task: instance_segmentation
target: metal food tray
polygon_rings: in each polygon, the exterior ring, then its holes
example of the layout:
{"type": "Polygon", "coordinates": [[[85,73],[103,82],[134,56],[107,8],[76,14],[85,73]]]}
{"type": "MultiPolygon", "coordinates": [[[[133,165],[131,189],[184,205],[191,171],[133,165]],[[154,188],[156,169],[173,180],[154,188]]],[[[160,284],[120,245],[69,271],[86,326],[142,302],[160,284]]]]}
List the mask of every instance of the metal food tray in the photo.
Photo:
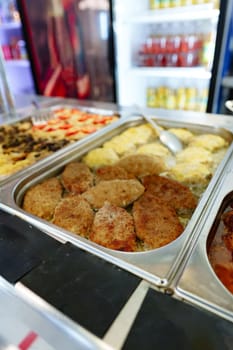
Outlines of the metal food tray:
{"type": "MultiPolygon", "coordinates": [[[[87,102],[84,104],[72,103],[68,100],[65,104],[65,102],[60,102],[49,104],[44,104],[42,108],[49,109],[47,110],[54,111],[60,109],[66,108],[69,109],[78,109],[85,112],[95,114],[99,114],[107,116],[116,115],[118,115],[120,119],[120,113],[118,109],[109,109],[102,107],[104,106],[98,107],[96,107],[95,104],[90,104],[90,102],[87,106],[87,102]]],[[[33,108],[29,114],[36,110],[34,109],[33,108]]]]}
{"type": "MultiPolygon", "coordinates": [[[[98,132],[84,143],[77,143],[52,156],[42,163],[36,165],[18,178],[2,187],[0,195],[0,207],[4,210],[15,215],[19,216],[28,222],[38,227],[43,231],[53,237],[64,242],[69,241],[75,245],[87,251],[103,258],[131,272],[152,283],[159,288],[168,290],[170,284],[183,261],[194,239],[199,231],[198,229],[206,212],[209,205],[211,204],[214,191],[223,172],[232,154],[232,148],[230,147],[209,184],[184,232],[176,240],[165,246],[157,249],[147,251],[130,253],[111,250],[98,245],[86,239],[71,233],[25,212],[20,206],[25,192],[29,187],[38,183],[44,179],[59,174],[67,163],[79,159],[90,150],[100,146],[105,142],[130,127],[140,125],[144,120],[140,117],[136,117],[132,115],[130,118],[123,118],[118,123],[98,132]]],[[[212,125],[196,124],[186,122],[177,118],[177,120],[163,119],[158,119],[161,126],[186,128],[197,133],[206,133],[210,132],[220,135],[232,141],[232,134],[226,129],[212,125]]]]}
{"type": "Polygon", "coordinates": [[[219,315],[233,322],[233,295],[222,283],[215,273],[208,258],[208,247],[215,234],[221,219],[221,215],[229,202],[229,200],[233,200],[233,160],[232,158],[226,166],[223,174],[219,180],[214,192],[212,200],[202,219],[202,222],[199,228],[199,235],[194,243],[189,255],[186,258],[186,262],[183,267],[183,270],[180,274],[178,282],[177,280],[176,293],[177,297],[204,308],[206,309],[210,309],[219,315]]]}
{"type": "Polygon", "coordinates": [[[97,112],[107,114],[111,113],[113,114],[115,113],[120,115],[120,116],[125,112],[125,108],[122,107],[114,103],[108,102],[102,102],[87,100],[80,100],[69,98],[50,98],[44,100],[42,99],[39,103],[40,106],[44,108],[57,108],[57,106],[68,107],[68,109],[71,105],[72,107],[87,110],[93,113],[97,112]]]}
{"type": "MultiPolygon", "coordinates": [[[[98,104],[94,103],[80,102],[78,103],[73,100],[69,101],[69,100],[60,101],[59,99],[57,102],[52,100],[53,101],[41,104],[41,108],[45,109],[49,111],[53,111],[58,109],[65,108],[71,109],[74,108],[79,109],[86,112],[112,116],[116,114],[119,118],[123,117],[121,113],[116,106],[115,108],[111,105],[106,105],[106,108],[103,107],[103,104],[98,107],[98,104]]],[[[17,122],[24,121],[31,121],[31,116],[35,110],[33,107],[27,108],[19,113],[16,112],[15,117],[5,119],[4,124],[13,124],[17,122]]],[[[2,185],[9,181],[14,179],[28,171],[29,168],[33,167],[35,163],[22,169],[16,172],[9,175],[0,175],[0,185],[2,185]]],[[[118,123],[118,119],[112,123],[109,124],[98,130],[94,133],[88,135],[82,139],[75,141],[76,143],[85,142],[86,139],[93,136],[93,134],[100,132],[103,129],[109,128],[113,124],[118,123]]],[[[51,156],[50,155],[36,162],[39,163],[43,166],[44,160],[51,156]]],[[[67,145],[63,148],[68,148],[69,150],[70,145],[67,145]]],[[[63,151],[61,150],[56,151],[56,153],[63,151]]]]}

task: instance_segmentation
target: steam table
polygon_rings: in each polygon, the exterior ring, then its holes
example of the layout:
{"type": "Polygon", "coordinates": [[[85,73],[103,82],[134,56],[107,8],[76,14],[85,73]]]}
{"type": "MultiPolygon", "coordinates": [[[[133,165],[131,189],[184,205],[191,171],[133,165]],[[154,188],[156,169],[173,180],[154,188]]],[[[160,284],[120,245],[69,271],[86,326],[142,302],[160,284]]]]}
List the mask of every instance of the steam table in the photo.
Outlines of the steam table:
{"type": "MultiPolygon", "coordinates": [[[[108,262],[69,243],[62,243],[55,240],[23,220],[4,211],[0,211],[0,277],[0,308],[1,312],[0,333],[0,348],[5,350],[9,346],[22,349],[117,349],[129,350],[162,348],[166,350],[180,349],[199,350],[231,350],[233,341],[233,330],[232,323],[209,312],[192,306],[166,294],[164,290],[156,290],[154,286],[134,275],[108,262]]],[[[55,101],[61,102],[61,99],[51,99],[34,96],[42,105],[47,106],[55,101]]],[[[29,96],[23,112],[31,108],[31,96],[29,96]]],[[[233,132],[233,124],[229,116],[225,121],[233,132]]],[[[203,124],[211,117],[203,113],[203,124]]],[[[195,113],[189,112],[189,118],[195,118],[195,113]]],[[[160,115],[170,113],[172,111],[161,111],[160,115]]],[[[218,121],[219,117],[212,115],[212,120],[218,121]]],[[[92,104],[98,107],[98,102],[92,104]]],[[[0,122],[5,122],[3,117],[0,122]]]]}

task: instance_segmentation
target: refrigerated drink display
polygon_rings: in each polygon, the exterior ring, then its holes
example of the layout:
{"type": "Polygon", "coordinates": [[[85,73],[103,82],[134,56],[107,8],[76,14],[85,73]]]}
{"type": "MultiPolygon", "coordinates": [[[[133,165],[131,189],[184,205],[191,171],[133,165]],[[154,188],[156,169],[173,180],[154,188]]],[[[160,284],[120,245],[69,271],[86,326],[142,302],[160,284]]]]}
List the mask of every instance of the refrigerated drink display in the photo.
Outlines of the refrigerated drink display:
{"type": "Polygon", "coordinates": [[[21,20],[17,6],[16,1],[12,0],[0,0],[0,43],[3,57],[5,61],[5,68],[8,80],[9,85],[13,93],[17,94],[22,93],[34,93],[35,91],[33,78],[29,59],[26,45],[22,29],[22,25],[21,20]]]}
{"type": "Polygon", "coordinates": [[[217,1],[195,0],[186,0],[146,1],[140,0],[136,3],[132,0],[127,0],[123,3],[119,0],[115,0],[113,8],[117,62],[116,70],[117,84],[117,99],[120,104],[129,106],[135,104],[145,107],[169,109],[179,109],[199,111],[206,111],[210,81],[212,74],[215,44],[220,12],[217,1]]]}
{"type": "Polygon", "coordinates": [[[153,108],[157,108],[183,110],[192,111],[205,112],[208,96],[208,85],[204,82],[200,81],[196,84],[192,83],[192,85],[181,82],[176,81],[176,84],[169,84],[161,86],[151,86],[146,89],[146,103],[147,107],[153,108]]]}
{"type": "Polygon", "coordinates": [[[203,65],[209,66],[210,64],[209,60],[212,55],[211,49],[213,40],[212,41],[211,30],[206,33],[199,33],[195,32],[195,28],[190,25],[189,26],[172,24],[169,28],[165,25],[155,28],[155,34],[153,33],[147,37],[145,41],[139,48],[135,63],[136,66],[168,67],[193,67],[203,65]]]}
{"type": "MultiPolygon", "coordinates": [[[[211,2],[212,1],[206,0],[150,0],[149,5],[150,9],[167,8],[185,6],[198,4],[202,4],[211,2]]],[[[219,1],[217,0],[213,0],[212,2],[216,8],[220,7],[219,6],[219,1]]]]}

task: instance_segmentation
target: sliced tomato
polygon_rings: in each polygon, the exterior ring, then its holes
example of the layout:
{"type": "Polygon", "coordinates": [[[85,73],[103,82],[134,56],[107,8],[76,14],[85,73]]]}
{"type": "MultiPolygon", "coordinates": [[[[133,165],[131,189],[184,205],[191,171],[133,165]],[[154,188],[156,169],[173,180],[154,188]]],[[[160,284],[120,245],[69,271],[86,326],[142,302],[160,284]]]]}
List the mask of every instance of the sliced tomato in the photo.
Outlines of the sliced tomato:
{"type": "Polygon", "coordinates": [[[86,115],[83,115],[77,118],[79,119],[76,120],[81,121],[85,121],[93,117],[90,115],[84,114],[86,115]]]}
{"type": "Polygon", "coordinates": [[[65,133],[65,136],[71,136],[76,134],[80,132],[79,130],[72,130],[74,131],[69,131],[65,133]]]}
{"type": "Polygon", "coordinates": [[[97,129],[93,127],[88,127],[90,128],[84,128],[80,130],[84,133],[85,133],[89,134],[94,132],[98,130],[97,129]]]}
{"type": "Polygon", "coordinates": [[[101,117],[103,118],[99,118],[93,121],[93,124],[104,124],[108,122],[109,120],[109,118],[105,117],[101,117]]]}
{"type": "Polygon", "coordinates": [[[66,120],[70,118],[69,116],[65,115],[59,115],[58,118],[60,120],[66,120]]]}
{"type": "Polygon", "coordinates": [[[50,127],[48,128],[44,131],[49,132],[56,131],[57,129],[58,128],[50,127]]]}
{"type": "Polygon", "coordinates": [[[41,130],[45,128],[47,126],[47,122],[46,124],[37,125],[33,126],[33,129],[37,130],[41,130]]]}
{"type": "Polygon", "coordinates": [[[59,125],[59,129],[63,130],[67,130],[73,127],[73,125],[69,124],[64,124],[60,126],[59,125]]]}

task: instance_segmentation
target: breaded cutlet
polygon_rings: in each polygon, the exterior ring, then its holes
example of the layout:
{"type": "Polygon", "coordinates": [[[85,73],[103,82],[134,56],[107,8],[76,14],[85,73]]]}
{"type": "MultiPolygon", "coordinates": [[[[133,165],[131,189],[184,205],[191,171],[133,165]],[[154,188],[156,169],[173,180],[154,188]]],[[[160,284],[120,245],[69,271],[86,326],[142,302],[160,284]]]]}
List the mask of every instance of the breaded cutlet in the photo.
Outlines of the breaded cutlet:
{"type": "Polygon", "coordinates": [[[30,188],[26,193],[24,197],[23,204],[23,209],[27,212],[46,220],[51,220],[53,216],[55,208],[58,203],[61,199],[63,190],[62,186],[58,178],[54,177],[47,179],[42,182],[30,188]]]}
{"type": "Polygon", "coordinates": [[[79,235],[84,237],[88,237],[91,229],[94,217],[94,213],[90,206],[88,202],[79,195],[71,195],[62,199],[58,204],[55,209],[53,223],[58,226],[63,228],[71,232],[79,235]]]}
{"type": "Polygon", "coordinates": [[[90,204],[92,208],[97,209],[101,208],[104,205],[105,201],[109,201],[110,203],[120,207],[126,207],[142,195],[144,191],[144,187],[138,180],[134,179],[125,180],[121,180],[115,179],[117,180],[102,181],[82,194],[82,197],[86,199],[90,204]]]}
{"type": "Polygon", "coordinates": [[[111,165],[107,166],[104,166],[97,169],[95,175],[95,182],[96,184],[100,182],[101,181],[106,181],[116,179],[131,179],[135,178],[135,176],[127,171],[122,167],[115,165],[111,165]]]}
{"type": "Polygon", "coordinates": [[[135,251],[136,247],[136,236],[134,230],[134,224],[132,216],[124,209],[111,204],[109,202],[105,202],[103,207],[96,213],[93,224],[91,232],[89,238],[94,242],[110,249],[125,251],[130,252],[135,251]]]}
{"type": "Polygon", "coordinates": [[[146,191],[156,196],[157,197],[162,199],[172,206],[176,210],[178,214],[183,215],[190,215],[197,206],[197,199],[188,187],[172,179],[167,178],[163,176],[155,175],[150,175],[142,178],[141,181],[144,186],[146,191]]]}
{"type": "Polygon", "coordinates": [[[61,175],[61,181],[63,185],[66,190],[73,193],[80,194],[84,192],[92,186],[93,186],[94,180],[94,176],[87,165],[83,163],[79,162],[72,162],[67,165],[61,175]]]}
{"type": "Polygon", "coordinates": [[[180,222],[176,213],[175,209],[168,204],[160,198],[144,193],[135,203],[134,201],[132,212],[134,220],[135,225],[136,235],[139,239],[143,241],[145,249],[152,249],[156,248],[161,247],[171,242],[179,236],[183,231],[183,227],[180,222]]]}
{"type": "Polygon", "coordinates": [[[137,177],[140,177],[153,174],[159,174],[167,169],[164,162],[162,158],[154,155],[142,154],[134,154],[121,158],[116,164],[121,167],[122,167],[127,171],[133,174],[137,177]]]}

